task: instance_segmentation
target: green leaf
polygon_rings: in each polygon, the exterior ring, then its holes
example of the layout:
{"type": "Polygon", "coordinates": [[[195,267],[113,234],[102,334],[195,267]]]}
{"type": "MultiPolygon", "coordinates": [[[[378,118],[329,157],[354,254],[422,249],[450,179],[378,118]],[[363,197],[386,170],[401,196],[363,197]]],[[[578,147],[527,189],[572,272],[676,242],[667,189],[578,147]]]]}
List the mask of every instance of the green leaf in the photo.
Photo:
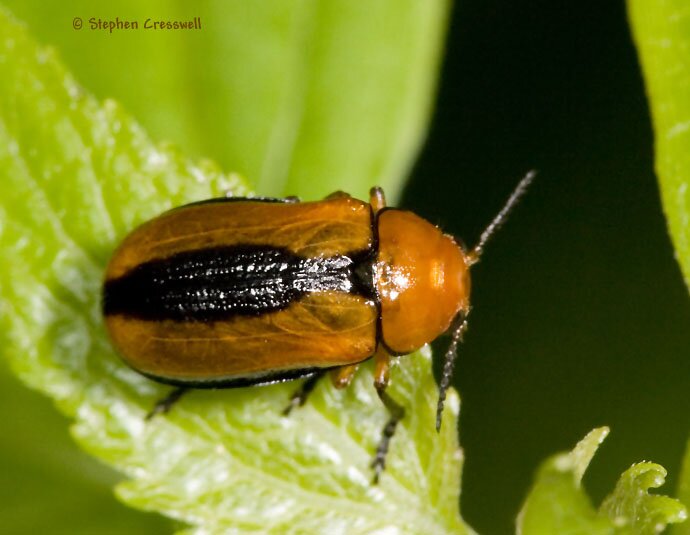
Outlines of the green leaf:
{"type": "MultiPolygon", "coordinates": [[[[200,392],[191,396],[167,418],[139,431],[162,445],[139,467],[148,473],[120,486],[117,491],[125,500],[147,509],[152,507],[189,522],[201,518],[204,526],[214,532],[229,528],[270,533],[356,532],[367,533],[396,528],[411,533],[467,533],[457,513],[461,457],[455,429],[459,400],[454,393],[448,420],[439,437],[434,434],[435,383],[430,372],[430,354],[425,352],[408,357],[395,371],[393,394],[412,409],[392,444],[388,465],[379,486],[372,486],[369,464],[386,417],[371,386],[373,378],[368,365],[346,392],[335,391],[329,384],[321,383],[305,407],[288,420],[279,415],[294,386],[267,388],[259,395],[255,390],[214,393],[200,392]]],[[[89,449],[100,452],[102,440],[88,442],[89,449]]],[[[80,424],[77,434],[87,436],[95,432],[80,424]]],[[[141,410],[132,415],[133,425],[141,426],[141,410]]]]}
{"type": "MultiPolygon", "coordinates": [[[[690,13],[684,0],[666,0],[662,3],[651,0],[628,0],[628,9],[631,26],[641,64],[651,112],[655,137],[656,167],[667,222],[675,250],[686,284],[690,289],[690,66],[687,52],[690,47],[690,13]]],[[[690,504],[690,441],[686,447],[683,471],[679,482],[679,497],[684,504],[690,504]]],[[[673,527],[673,534],[690,534],[690,524],[684,523],[673,527]]]]}
{"type": "Polygon", "coordinates": [[[56,411],[48,399],[28,389],[10,374],[4,363],[0,361],[0,406],[2,410],[2,439],[0,443],[0,515],[2,521],[2,532],[14,534],[70,532],[82,534],[97,533],[101,535],[149,535],[170,533],[170,523],[158,515],[146,514],[127,507],[112,497],[112,486],[122,477],[82,452],[69,436],[67,419],[56,411]]]}
{"type": "Polygon", "coordinates": [[[677,500],[665,496],[649,495],[647,489],[660,487],[665,482],[666,470],[659,465],[647,462],[638,463],[623,473],[614,490],[602,503],[598,513],[581,486],[581,480],[598,447],[608,434],[607,427],[592,430],[571,452],[558,454],[546,461],[540,468],[535,482],[518,517],[518,531],[521,535],[540,534],[596,535],[600,534],[623,535],[645,535],[659,533],[670,523],[683,522],[687,516],[686,508],[677,500]]]}
{"type": "Polygon", "coordinates": [[[224,175],[212,162],[193,163],[171,147],[153,144],[144,131],[112,100],[100,105],[71,78],[50,49],[37,47],[24,29],[0,8],[0,219],[0,343],[2,355],[25,382],[51,396],[63,412],[76,420],[71,431],[84,448],[131,477],[117,488],[122,499],[143,509],[161,512],[204,530],[273,533],[327,531],[368,532],[390,530],[431,533],[468,533],[458,511],[461,456],[457,440],[458,397],[450,391],[441,435],[434,433],[436,391],[428,350],[405,357],[392,372],[391,395],[410,408],[391,446],[387,469],[378,486],[372,486],[369,464],[387,416],[374,393],[371,367],[365,365],[349,390],[336,392],[326,381],[317,387],[308,404],[286,419],[280,413],[296,385],[191,393],[167,416],[144,422],[144,415],[168,389],[145,379],[123,365],[105,338],[100,312],[100,284],[106,261],[120,238],[139,223],[172,206],[229,192],[244,194],[247,190],[238,175],[224,175]]]}
{"type": "Polygon", "coordinates": [[[117,98],[156,138],[172,140],[193,154],[209,157],[251,179],[261,195],[299,194],[321,197],[339,188],[361,197],[375,184],[385,188],[390,202],[395,202],[424,137],[435,87],[450,1],[446,0],[380,0],[365,3],[348,0],[263,0],[255,3],[244,0],[217,0],[189,2],[117,0],[100,5],[96,13],[90,0],[75,0],[51,6],[39,0],[8,0],[18,15],[26,19],[44,40],[59,44],[67,62],[84,84],[101,96],[117,98]],[[186,33],[172,32],[90,30],[89,18],[95,15],[99,19],[138,21],[142,27],[148,17],[173,20],[200,17],[203,29],[186,33]],[[76,32],[70,28],[75,15],[83,18],[85,27],[76,32]]]}
{"type": "Polygon", "coordinates": [[[690,14],[686,0],[628,0],[629,16],[642,67],[652,115],[655,138],[656,166],[668,226],[686,283],[690,289],[690,67],[688,51],[690,47],[690,14]]]}
{"type": "MultiPolygon", "coordinates": [[[[678,498],[687,508],[690,503],[690,443],[687,443],[684,455],[678,487],[678,498]]],[[[685,522],[677,525],[674,525],[672,531],[673,535],[690,535],[690,522],[685,522]]]]}
{"type": "Polygon", "coordinates": [[[648,462],[642,462],[634,465],[624,472],[614,490],[602,503],[600,511],[611,519],[616,527],[616,534],[637,535],[651,535],[662,532],[668,524],[682,522],[687,519],[687,512],[685,508],[679,501],[666,496],[650,495],[647,491],[651,488],[658,488],[665,482],[666,470],[660,465],[648,462]]]}
{"type": "Polygon", "coordinates": [[[545,461],[540,467],[534,484],[517,518],[517,532],[522,535],[540,534],[596,535],[614,533],[611,524],[606,518],[600,517],[581,487],[581,479],[598,447],[608,434],[608,428],[603,427],[595,429],[579,442],[571,452],[558,454],[545,461]]]}
{"type": "MultiPolygon", "coordinates": [[[[390,201],[396,202],[400,189],[400,177],[405,175],[416,157],[428,118],[440,50],[444,36],[444,23],[448,9],[447,1],[387,0],[367,3],[366,9],[348,0],[337,0],[326,2],[306,2],[293,29],[293,38],[300,40],[308,39],[308,51],[291,58],[289,84],[284,88],[282,110],[294,110],[290,114],[283,113],[282,136],[266,151],[271,158],[267,166],[264,158],[259,188],[264,189],[278,181],[284,181],[283,191],[303,191],[329,176],[363,195],[375,182],[389,192],[390,201]]],[[[321,195],[329,193],[324,187],[316,187],[316,193],[321,195]]]]}

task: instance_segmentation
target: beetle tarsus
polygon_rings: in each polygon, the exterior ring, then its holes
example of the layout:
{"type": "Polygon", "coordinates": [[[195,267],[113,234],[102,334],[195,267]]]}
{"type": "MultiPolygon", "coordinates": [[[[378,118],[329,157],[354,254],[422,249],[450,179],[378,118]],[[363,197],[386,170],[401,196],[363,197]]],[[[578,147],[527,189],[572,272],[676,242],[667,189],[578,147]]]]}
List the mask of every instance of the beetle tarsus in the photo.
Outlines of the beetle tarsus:
{"type": "Polygon", "coordinates": [[[376,389],[379,397],[389,412],[390,417],[383,430],[381,439],[377,447],[376,454],[370,465],[374,472],[372,483],[377,485],[381,474],[384,470],[386,465],[386,460],[391,440],[395,433],[398,424],[405,414],[405,409],[388,395],[383,389],[376,389]]]}
{"type": "Polygon", "coordinates": [[[165,397],[158,401],[150,412],[146,415],[145,420],[149,421],[159,414],[167,414],[171,409],[189,389],[185,387],[179,387],[174,389],[165,397]]]}
{"type": "Polygon", "coordinates": [[[308,377],[295,392],[291,398],[289,403],[286,408],[282,412],[282,416],[288,416],[295,408],[303,406],[316,385],[319,379],[323,376],[324,372],[316,372],[308,377]]]}

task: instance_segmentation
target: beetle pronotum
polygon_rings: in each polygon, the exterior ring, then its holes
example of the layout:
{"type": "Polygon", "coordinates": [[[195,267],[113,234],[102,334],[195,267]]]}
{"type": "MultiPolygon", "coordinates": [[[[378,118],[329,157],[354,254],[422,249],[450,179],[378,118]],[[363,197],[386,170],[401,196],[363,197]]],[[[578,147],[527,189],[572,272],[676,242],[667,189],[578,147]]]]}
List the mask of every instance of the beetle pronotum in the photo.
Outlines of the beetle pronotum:
{"type": "Polygon", "coordinates": [[[446,390],[449,386],[458,344],[467,325],[470,290],[469,267],[478,261],[487,242],[536,176],[532,171],[522,179],[498,215],[484,231],[475,247],[468,251],[434,225],[408,211],[386,207],[382,189],[372,188],[369,204],[339,191],[318,202],[299,202],[295,199],[222,198],[190,204],[167,212],[133,230],[116,250],[106,270],[103,304],[106,327],[116,349],[129,366],[153,380],[181,387],[156,406],[153,413],[167,410],[186,388],[224,388],[267,384],[307,377],[285,411],[303,403],[318,377],[328,370],[336,387],[348,386],[359,364],[373,357],[375,362],[374,385],[390,416],[372,464],[376,481],[383,470],[389,442],[405,409],[386,393],[391,357],[410,353],[452,328],[452,340],[445,356],[435,427],[440,428],[446,390]]]}

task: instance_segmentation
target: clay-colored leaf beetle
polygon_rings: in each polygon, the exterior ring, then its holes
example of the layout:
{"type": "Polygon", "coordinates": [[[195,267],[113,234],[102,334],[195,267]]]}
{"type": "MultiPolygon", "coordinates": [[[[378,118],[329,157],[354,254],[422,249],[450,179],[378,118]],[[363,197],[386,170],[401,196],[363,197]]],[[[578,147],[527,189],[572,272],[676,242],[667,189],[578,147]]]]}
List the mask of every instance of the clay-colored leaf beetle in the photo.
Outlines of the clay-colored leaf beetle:
{"type": "Polygon", "coordinates": [[[375,482],[384,468],[389,442],[405,409],[386,393],[391,357],[410,353],[451,329],[453,339],[446,354],[438,403],[436,428],[440,429],[445,393],[450,383],[457,346],[467,325],[470,291],[470,266],[478,260],[486,243],[536,175],[532,171],[525,176],[473,249],[468,251],[434,225],[408,211],[386,207],[382,189],[373,187],[369,204],[339,191],[318,202],[300,202],[296,199],[222,198],[199,202],[173,209],[138,227],[124,239],[107,266],[103,294],[104,321],[113,344],[129,367],[154,380],[180,387],[154,408],[154,413],[167,410],[185,389],[243,387],[306,378],[285,412],[304,402],[316,380],[328,370],[336,387],[347,387],[360,363],[373,357],[375,364],[375,388],[390,414],[372,464],[375,482]]]}

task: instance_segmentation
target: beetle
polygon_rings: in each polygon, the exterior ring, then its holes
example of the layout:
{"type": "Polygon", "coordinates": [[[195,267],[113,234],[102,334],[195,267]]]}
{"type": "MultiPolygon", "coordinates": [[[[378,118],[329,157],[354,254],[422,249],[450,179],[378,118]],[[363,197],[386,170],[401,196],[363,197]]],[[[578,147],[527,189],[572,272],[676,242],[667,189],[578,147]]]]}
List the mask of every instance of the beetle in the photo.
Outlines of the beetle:
{"type": "Polygon", "coordinates": [[[446,391],[449,386],[458,344],[467,326],[470,290],[470,266],[478,261],[486,243],[533,180],[534,171],[524,177],[472,250],[467,251],[456,239],[410,211],[386,207],[383,190],[372,187],[369,204],[339,191],[317,202],[301,202],[295,198],[282,199],[225,197],[189,204],[164,213],[131,232],[114,253],[106,270],[103,292],[103,310],[106,328],[116,350],[130,367],[153,380],[179,387],[157,405],[150,415],[167,411],[187,388],[224,388],[253,386],[306,378],[283,413],[303,404],[319,377],[328,371],[336,388],[347,387],[360,363],[374,358],[374,387],[390,414],[372,463],[375,483],[384,468],[388,446],[405,409],[386,393],[392,357],[410,353],[450,330],[453,337],[445,357],[437,408],[436,427],[439,431],[446,391]]]}

